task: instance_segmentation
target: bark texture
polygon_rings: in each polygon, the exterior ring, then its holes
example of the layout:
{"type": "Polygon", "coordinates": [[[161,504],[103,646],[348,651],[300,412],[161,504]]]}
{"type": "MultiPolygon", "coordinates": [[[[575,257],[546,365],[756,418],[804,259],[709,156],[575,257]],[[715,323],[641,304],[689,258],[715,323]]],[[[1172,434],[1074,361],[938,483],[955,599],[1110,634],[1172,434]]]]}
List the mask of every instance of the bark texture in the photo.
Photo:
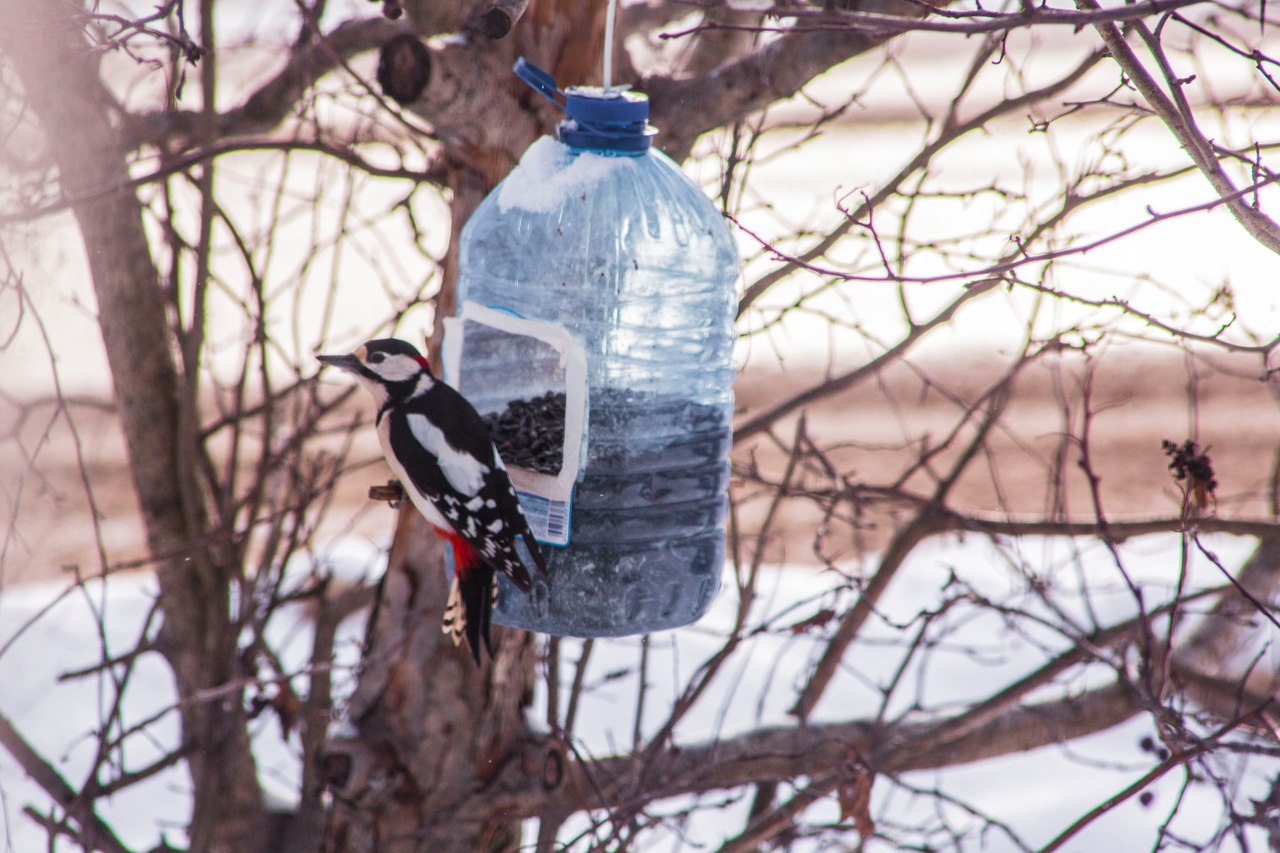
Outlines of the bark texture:
{"type": "Polygon", "coordinates": [[[336,851],[492,851],[517,849],[520,837],[519,822],[498,813],[484,813],[459,821],[458,813],[465,804],[484,802],[482,790],[507,764],[528,734],[522,713],[531,695],[531,642],[522,632],[494,628],[495,657],[476,667],[466,647],[454,647],[440,629],[447,589],[442,567],[443,547],[416,510],[408,506],[401,510],[378,608],[370,626],[363,673],[348,714],[356,731],[332,741],[324,761],[335,800],[334,820],[325,849],[336,851]]]}
{"type": "Polygon", "coordinates": [[[98,304],[99,319],[149,549],[157,569],[164,620],[158,645],[174,673],[195,796],[190,834],[193,850],[244,850],[259,836],[264,815],[238,691],[227,686],[238,675],[235,639],[230,629],[227,577],[210,561],[209,550],[192,546],[203,537],[204,508],[192,505],[181,487],[192,463],[180,450],[179,423],[181,378],[175,362],[164,294],[145,233],[140,202],[132,190],[125,148],[83,32],[68,18],[62,4],[29,4],[6,0],[0,3],[0,47],[21,77],[31,109],[39,116],[64,195],[70,197],[84,243],[98,304]]]}
{"type": "MultiPolygon", "coordinates": [[[[532,638],[518,631],[495,629],[495,656],[477,669],[465,648],[454,648],[439,630],[447,592],[440,544],[412,506],[401,510],[378,609],[369,629],[364,671],[350,712],[357,736],[333,741],[327,758],[337,805],[326,849],[345,853],[357,851],[514,851],[520,846],[520,815],[496,801],[487,809],[486,788],[515,761],[526,771],[524,747],[533,741],[523,712],[531,698],[534,669],[532,638]]],[[[433,51],[428,87],[410,109],[430,122],[444,147],[445,170],[451,192],[451,242],[443,264],[444,283],[436,302],[436,331],[429,346],[433,364],[438,364],[440,319],[455,313],[460,229],[486,194],[511,170],[526,147],[558,120],[556,113],[509,71],[521,53],[567,81],[589,81],[603,31],[603,6],[578,0],[533,3],[509,37],[499,42],[472,39],[447,43],[433,51]]],[[[421,3],[405,7],[419,32],[431,32],[439,23],[421,3]]]]}

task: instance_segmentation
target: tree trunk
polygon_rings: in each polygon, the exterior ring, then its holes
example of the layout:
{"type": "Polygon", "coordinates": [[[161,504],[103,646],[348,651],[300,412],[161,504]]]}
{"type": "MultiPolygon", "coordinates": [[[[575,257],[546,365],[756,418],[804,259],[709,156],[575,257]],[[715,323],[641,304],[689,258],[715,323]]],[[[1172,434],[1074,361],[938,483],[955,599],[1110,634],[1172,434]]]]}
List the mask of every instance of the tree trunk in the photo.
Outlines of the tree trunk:
{"type": "MultiPolygon", "coordinates": [[[[523,711],[530,699],[534,670],[532,638],[518,631],[495,629],[495,657],[477,669],[465,647],[454,648],[439,630],[447,593],[440,544],[413,507],[402,508],[377,611],[371,621],[361,677],[349,714],[357,732],[332,742],[325,763],[336,801],[327,848],[334,851],[433,851],[515,851],[520,843],[520,819],[493,812],[478,821],[459,821],[457,806],[467,802],[469,814],[485,814],[482,790],[530,738],[523,711]]],[[[434,123],[448,151],[452,229],[430,347],[433,364],[438,365],[440,319],[455,313],[460,231],[472,212],[542,130],[551,111],[509,72],[516,56],[522,53],[571,82],[595,82],[603,28],[603,6],[590,7],[582,0],[534,2],[510,36],[501,42],[454,45],[436,52],[428,89],[412,108],[434,123]]]]}
{"type": "Polygon", "coordinates": [[[332,742],[324,761],[335,798],[334,818],[325,849],[345,853],[374,853],[513,851],[519,846],[520,822],[499,816],[471,823],[455,820],[455,812],[504,767],[526,735],[523,711],[530,699],[533,664],[531,637],[518,631],[494,628],[494,659],[476,667],[466,646],[454,647],[440,629],[447,592],[442,546],[412,505],[405,505],[400,514],[377,610],[371,620],[363,673],[349,712],[356,731],[332,742]]]}
{"type": "Polygon", "coordinates": [[[72,200],[97,296],[99,319],[150,552],[156,564],[164,619],[159,645],[174,673],[194,795],[190,834],[192,850],[243,850],[259,833],[264,814],[238,690],[225,687],[239,675],[225,577],[204,556],[210,550],[190,547],[202,534],[203,507],[183,505],[183,466],[179,437],[179,375],[174,362],[164,295],[143,226],[141,203],[128,187],[129,169],[90,48],[66,4],[37,4],[0,0],[0,46],[23,82],[30,107],[41,120],[63,192],[72,200]]]}

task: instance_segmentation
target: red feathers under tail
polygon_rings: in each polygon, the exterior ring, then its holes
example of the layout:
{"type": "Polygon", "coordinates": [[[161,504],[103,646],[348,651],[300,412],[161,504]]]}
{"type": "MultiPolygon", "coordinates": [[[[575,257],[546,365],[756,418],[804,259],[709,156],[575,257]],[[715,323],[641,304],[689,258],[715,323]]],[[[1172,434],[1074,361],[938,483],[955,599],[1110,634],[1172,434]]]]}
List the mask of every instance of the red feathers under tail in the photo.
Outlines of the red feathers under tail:
{"type": "Polygon", "coordinates": [[[454,561],[454,575],[442,623],[442,632],[449,635],[455,645],[459,645],[464,634],[477,665],[480,661],[480,644],[482,640],[489,655],[493,655],[490,631],[491,615],[496,586],[494,570],[480,560],[476,551],[460,537],[454,534],[445,536],[452,546],[454,561]]]}

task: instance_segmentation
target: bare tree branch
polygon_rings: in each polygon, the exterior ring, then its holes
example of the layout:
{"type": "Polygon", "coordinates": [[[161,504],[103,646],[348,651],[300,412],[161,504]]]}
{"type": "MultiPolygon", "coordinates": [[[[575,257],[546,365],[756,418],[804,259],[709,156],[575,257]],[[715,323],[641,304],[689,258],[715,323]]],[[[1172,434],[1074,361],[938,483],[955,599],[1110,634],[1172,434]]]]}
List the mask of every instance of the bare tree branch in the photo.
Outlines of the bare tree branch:
{"type": "MultiPolygon", "coordinates": [[[[276,128],[292,114],[304,92],[324,75],[340,67],[341,62],[360,53],[375,49],[393,35],[405,31],[405,27],[381,17],[345,21],[319,39],[303,41],[295,46],[288,56],[285,65],[272,77],[260,85],[237,106],[220,113],[215,124],[217,139],[264,134],[276,128]]],[[[130,150],[145,144],[156,145],[170,152],[183,150],[198,142],[201,111],[165,110],[127,118],[130,135],[122,141],[130,150]]]]}
{"type": "MultiPolygon", "coordinates": [[[[956,848],[992,831],[1029,850],[1017,816],[946,789],[947,768],[1062,743],[1132,720],[1153,732],[1134,785],[1050,826],[1059,844],[1172,767],[1186,777],[1153,846],[1181,831],[1183,796],[1202,787],[1221,799],[1218,834],[1259,832],[1272,806],[1237,757],[1280,755],[1272,642],[1279,523],[1262,498],[1277,490],[1255,461],[1276,454],[1268,419],[1280,341],[1226,266],[1169,270],[1123,250],[1233,212],[1266,243],[1276,230],[1260,204],[1274,192],[1276,143],[1252,111],[1278,89],[1254,7],[1174,16],[1196,0],[1148,0],[1116,8],[880,2],[749,10],[658,1],[626,5],[620,70],[642,69],[666,151],[688,156],[725,214],[758,243],[739,311],[762,336],[820,327],[788,383],[744,374],[730,489],[731,601],[695,630],[629,645],[553,640],[540,661],[528,636],[508,630],[480,670],[437,631],[445,593],[440,546],[411,508],[400,513],[389,556],[377,544],[390,516],[364,509],[365,480],[384,481],[365,411],[314,379],[313,350],[339,339],[419,333],[453,312],[461,227],[535,137],[561,118],[509,72],[523,53],[569,85],[597,81],[604,7],[585,0],[514,0],[493,14],[491,0],[385,0],[381,18],[297,0],[273,70],[256,75],[215,39],[214,3],[164,4],[136,16],[40,10],[3,0],[2,52],[0,146],[23,171],[5,188],[1,225],[23,229],[33,215],[72,211],[84,242],[118,400],[101,417],[124,434],[149,549],[122,560],[104,534],[95,537],[102,577],[126,567],[156,569],[162,593],[123,651],[87,589],[94,654],[71,674],[102,679],[92,770],[77,793],[40,759],[23,762],[62,805],[30,813],[54,836],[87,837],[94,803],[172,768],[189,775],[193,850],[515,851],[524,818],[539,818],[538,850],[641,848],[664,832],[681,839],[721,805],[750,806],[727,850],[872,837],[906,848],[956,848]],[[298,808],[268,816],[248,736],[273,716],[299,760],[298,808]],[[403,110],[385,100],[355,60],[395,35],[417,60],[403,110]],[[1170,481],[1155,429],[1213,447],[1222,487],[1170,481]],[[839,151],[857,122],[897,121],[873,156],[815,183],[809,151],[839,151]],[[128,714],[149,650],[163,655],[177,687],[159,712],[128,714]],[[1102,391],[1108,365],[1129,360],[1128,340],[1159,341],[1183,361],[1159,374],[1132,365],[1102,391]],[[329,542],[366,545],[370,571],[390,562],[378,590],[329,568],[329,542]],[[139,62],[138,116],[111,102],[108,49],[139,62]],[[945,533],[970,534],[988,560],[936,567],[926,545],[945,533]],[[139,770],[123,753],[174,714],[182,734],[139,770]],[[1211,553],[1211,532],[1256,538],[1260,546],[1238,572],[1211,553]],[[877,786],[907,792],[936,811],[930,826],[908,826],[877,786]],[[813,564],[816,584],[785,578],[764,595],[776,555],[813,564]],[[1183,550],[1158,567],[1125,540],[1154,532],[1183,550]],[[360,667],[343,621],[373,604],[360,667]],[[1151,157],[1151,132],[1187,148],[1193,165],[1151,157]],[[811,724],[840,687],[857,703],[831,723],[811,724]],[[599,698],[620,685],[631,707],[601,721],[599,698]],[[199,80],[200,110],[176,108],[183,74],[199,80]],[[546,685],[545,732],[528,720],[535,684],[546,685]],[[967,342],[954,356],[926,348],[952,328],[967,342]],[[1185,194],[1199,170],[1215,188],[1208,200],[1185,194]],[[1218,381],[1250,385],[1220,408],[1218,381]],[[821,823],[829,797],[840,807],[840,826],[821,823]],[[511,30],[500,42],[483,37],[485,21],[511,30]],[[1208,81],[1192,96],[1183,62],[1208,81]],[[902,774],[938,770],[936,788],[902,774]],[[1118,26],[1149,50],[1139,61],[1118,26]],[[984,33],[958,58],[951,43],[984,33]]],[[[97,529],[105,492],[74,423],[65,471],[45,448],[63,427],[6,391],[17,411],[0,436],[17,447],[23,488],[0,491],[10,533],[0,559],[12,564],[37,501],[63,501],[68,473],[86,484],[73,518],[97,529]]],[[[27,293],[0,245],[0,299],[27,293]]],[[[0,352],[31,331],[33,307],[19,299],[20,329],[0,328],[0,352]]],[[[1,716],[0,741],[21,752],[20,737],[1,716]]],[[[0,653],[36,637],[24,626],[0,653]]]]}
{"type": "Polygon", "coordinates": [[[595,759],[585,765],[572,764],[565,781],[548,792],[541,778],[542,758],[549,745],[545,742],[531,743],[518,758],[513,758],[486,791],[486,803],[472,802],[455,814],[457,821],[473,821],[492,810],[535,817],[544,808],[613,808],[636,802],[738,787],[767,781],[822,777],[835,771],[851,749],[870,757],[880,773],[899,773],[917,769],[949,767],[1064,742],[1120,724],[1141,710],[1128,687],[1117,684],[1089,691],[1074,697],[1013,708],[947,745],[941,753],[920,754],[914,745],[931,742],[933,732],[950,728],[951,720],[904,724],[879,731],[867,719],[835,724],[813,724],[760,729],[731,739],[681,745],[656,757],[642,756],[595,759]]]}
{"type": "Polygon", "coordinates": [[[1119,8],[1076,11],[1024,4],[1016,11],[1004,12],[985,9],[961,10],[933,7],[928,12],[948,20],[938,20],[885,13],[837,8],[829,9],[786,9],[785,16],[797,20],[793,26],[707,22],[683,30],[662,34],[662,38],[682,38],[696,34],[723,31],[806,33],[817,32],[854,32],[882,38],[914,31],[934,32],[967,35],[998,33],[1023,27],[1052,25],[1078,28],[1104,22],[1118,23],[1148,18],[1189,7],[1208,4],[1211,0],[1148,0],[1119,8]],[[813,24],[803,23],[809,20],[818,22],[813,24]]]}
{"type": "Polygon", "coordinates": [[[129,853],[110,828],[93,811],[92,799],[83,796],[68,784],[58,771],[40,756],[13,726],[7,717],[0,715],[0,743],[18,763],[29,777],[38,784],[81,826],[79,840],[90,850],[101,850],[110,853],[129,853]]]}
{"type": "Polygon", "coordinates": [[[741,58],[726,63],[707,74],[681,79],[660,75],[646,76],[640,86],[651,98],[651,121],[665,132],[656,140],[664,151],[678,161],[685,158],[697,137],[709,130],[735,122],[775,101],[798,92],[811,79],[842,61],[862,53],[882,43],[884,39],[855,33],[818,31],[805,33],[786,33],[741,58]]]}
{"type": "MultiPolygon", "coordinates": [[[[1165,124],[1241,225],[1261,244],[1273,252],[1280,253],[1280,227],[1257,207],[1246,203],[1239,189],[1223,169],[1207,140],[1197,126],[1194,115],[1181,93],[1183,82],[1174,75],[1144,24],[1135,25],[1162,68],[1170,93],[1166,94],[1138,58],[1114,23],[1098,23],[1095,27],[1111,55],[1148,104],[1165,124]]],[[[1094,11],[1100,9],[1094,0],[1077,0],[1078,8],[1094,11]]]]}
{"type": "Polygon", "coordinates": [[[869,378],[907,354],[914,345],[931,331],[949,322],[964,304],[989,292],[1000,283],[993,279],[973,284],[932,317],[918,324],[913,324],[909,331],[888,351],[854,370],[823,382],[818,386],[802,391],[737,425],[734,430],[734,443],[743,441],[769,428],[780,419],[824,398],[840,393],[869,378]]]}

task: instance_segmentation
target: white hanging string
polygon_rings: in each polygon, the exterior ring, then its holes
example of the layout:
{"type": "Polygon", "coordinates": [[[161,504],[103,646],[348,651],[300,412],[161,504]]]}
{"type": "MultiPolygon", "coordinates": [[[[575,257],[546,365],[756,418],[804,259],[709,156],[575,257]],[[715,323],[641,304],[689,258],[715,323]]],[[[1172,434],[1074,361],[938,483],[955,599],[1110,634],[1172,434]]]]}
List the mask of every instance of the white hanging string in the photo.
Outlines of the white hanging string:
{"type": "Polygon", "coordinates": [[[612,80],[614,36],[617,7],[617,0],[608,0],[605,28],[605,34],[603,54],[603,87],[606,92],[612,87],[612,80]]]}

